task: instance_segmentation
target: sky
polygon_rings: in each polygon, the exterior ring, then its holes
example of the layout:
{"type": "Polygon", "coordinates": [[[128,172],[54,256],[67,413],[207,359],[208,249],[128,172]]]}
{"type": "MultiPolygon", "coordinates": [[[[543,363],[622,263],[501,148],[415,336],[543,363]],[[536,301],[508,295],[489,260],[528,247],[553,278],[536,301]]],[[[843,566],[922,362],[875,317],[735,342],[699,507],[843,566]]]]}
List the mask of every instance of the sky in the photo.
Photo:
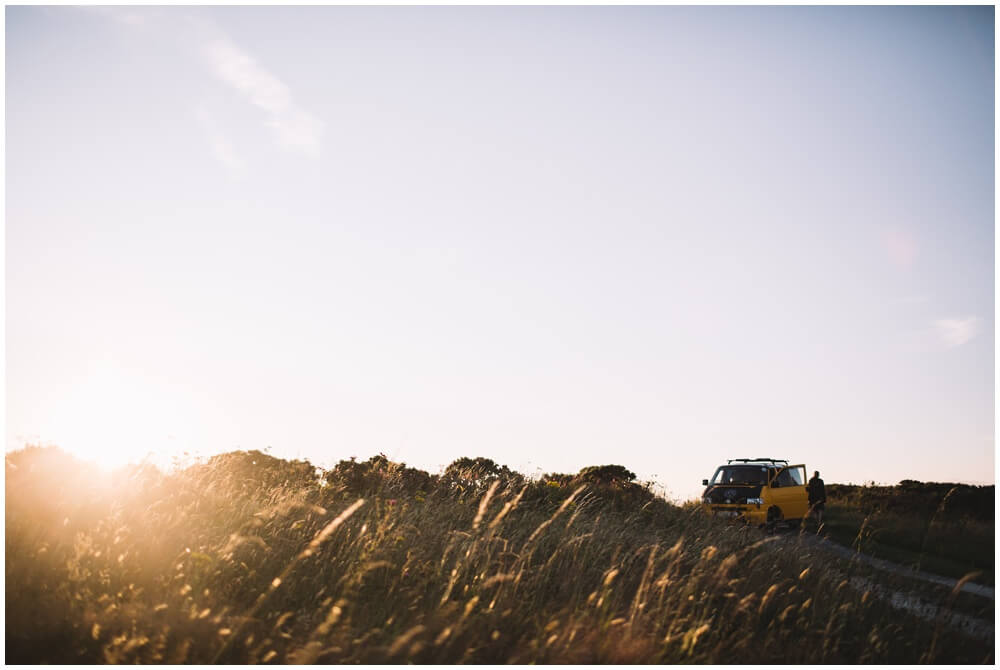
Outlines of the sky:
{"type": "Polygon", "coordinates": [[[804,464],[829,482],[994,481],[994,11],[992,7],[6,7],[6,449],[50,443],[109,466],[146,457],[162,463],[242,448],[325,465],[380,453],[434,473],[461,456],[484,456],[530,475],[618,462],[679,500],[699,495],[701,481],[729,457],[774,457],[804,464]]]}

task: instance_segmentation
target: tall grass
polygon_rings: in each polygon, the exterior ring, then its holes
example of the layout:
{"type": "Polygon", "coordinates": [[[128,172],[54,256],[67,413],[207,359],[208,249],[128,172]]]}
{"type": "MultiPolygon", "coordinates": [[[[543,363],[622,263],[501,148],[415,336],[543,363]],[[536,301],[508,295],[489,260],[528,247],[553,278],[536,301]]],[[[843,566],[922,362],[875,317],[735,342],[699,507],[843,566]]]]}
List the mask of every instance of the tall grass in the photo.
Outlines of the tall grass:
{"type": "Polygon", "coordinates": [[[6,614],[8,662],[279,663],[847,663],[992,662],[992,645],[908,615],[851,588],[845,576],[794,536],[776,539],[749,528],[716,523],[695,509],[674,507],[633,482],[625,468],[594,468],[577,475],[548,475],[535,483],[483,459],[468,459],[437,477],[378,458],[317,473],[308,463],[279,461],[258,453],[235,453],[169,475],[141,467],[102,476],[54,449],[33,449],[7,455],[6,614]]]}

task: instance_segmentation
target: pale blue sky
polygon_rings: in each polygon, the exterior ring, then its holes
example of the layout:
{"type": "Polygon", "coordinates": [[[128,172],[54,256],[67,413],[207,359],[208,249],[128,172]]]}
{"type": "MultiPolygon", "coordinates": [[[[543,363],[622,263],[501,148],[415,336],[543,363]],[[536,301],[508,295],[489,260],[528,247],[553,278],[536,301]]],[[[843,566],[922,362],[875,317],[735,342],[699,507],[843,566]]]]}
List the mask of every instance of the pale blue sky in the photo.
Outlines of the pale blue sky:
{"type": "Polygon", "coordinates": [[[323,464],[380,453],[434,471],[459,456],[487,456],[529,473],[619,462],[687,498],[724,458],[770,456],[806,463],[830,481],[994,480],[994,27],[992,7],[158,8],[7,7],[6,227],[7,449],[40,440],[110,462],[144,455],[262,448],[323,464]]]}

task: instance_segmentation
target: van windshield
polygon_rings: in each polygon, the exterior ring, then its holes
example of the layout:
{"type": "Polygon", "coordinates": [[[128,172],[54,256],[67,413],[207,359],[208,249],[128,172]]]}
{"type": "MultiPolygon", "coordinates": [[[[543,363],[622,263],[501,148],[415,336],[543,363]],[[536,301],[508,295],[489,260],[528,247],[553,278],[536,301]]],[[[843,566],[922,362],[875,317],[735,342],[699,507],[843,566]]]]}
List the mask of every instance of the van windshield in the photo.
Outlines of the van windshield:
{"type": "Polygon", "coordinates": [[[766,467],[759,466],[739,465],[731,465],[718,468],[709,485],[723,484],[738,485],[761,485],[766,484],[767,478],[767,471],[766,467]]]}

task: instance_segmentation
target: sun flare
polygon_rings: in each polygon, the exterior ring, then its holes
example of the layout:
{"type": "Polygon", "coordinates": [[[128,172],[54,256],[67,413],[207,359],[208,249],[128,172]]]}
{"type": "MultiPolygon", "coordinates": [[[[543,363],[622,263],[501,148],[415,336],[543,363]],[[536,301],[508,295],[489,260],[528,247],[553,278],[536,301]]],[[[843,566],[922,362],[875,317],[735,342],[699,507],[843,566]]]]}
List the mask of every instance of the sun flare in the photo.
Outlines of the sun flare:
{"type": "Polygon", "coordinates": [[[87,375],[64,391],[50,420],[51,434],[45,436],[45,443],[54,443],[67,451],[104,469],[109,469],[146,460],[161,464],[182,453],[183,447],[175,436],[186,433],[169,394],[152,383],[113,364],[100,364],[92,367],[87,375]]]}

